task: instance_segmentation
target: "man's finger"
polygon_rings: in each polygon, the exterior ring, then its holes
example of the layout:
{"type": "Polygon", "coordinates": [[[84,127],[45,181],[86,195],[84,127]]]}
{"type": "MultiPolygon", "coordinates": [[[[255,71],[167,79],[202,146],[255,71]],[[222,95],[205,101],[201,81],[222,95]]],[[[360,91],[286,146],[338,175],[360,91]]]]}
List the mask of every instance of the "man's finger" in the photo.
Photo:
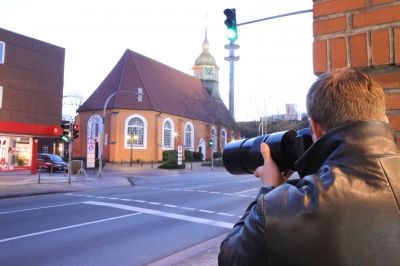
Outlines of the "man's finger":
{"type": "Polygon", "coordinates": [[[264,160],[264,164],[269,160],[271,159],[270,151],[269,146],[265,143],[261,143],[260,146],[260,151],[262,156],[264,160]]]}

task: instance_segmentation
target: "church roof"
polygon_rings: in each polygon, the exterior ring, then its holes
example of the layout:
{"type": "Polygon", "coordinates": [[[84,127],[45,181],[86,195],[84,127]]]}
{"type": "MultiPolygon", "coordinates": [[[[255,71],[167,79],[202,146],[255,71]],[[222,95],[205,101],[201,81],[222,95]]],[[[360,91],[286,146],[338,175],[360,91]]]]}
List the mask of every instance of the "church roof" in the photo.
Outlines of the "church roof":
{"type": "Polygon", "coordinates": [[[230,127],[234,125],[234,120],[223,102],[212,97],[208,94],[201,81],[194,77],[147,57],[127,49],[126,51],[112,70],[99,86],[77,111],[81,112],[99,110],[103,110],[104,104],[107,98],[113,93],[117,91],[131,91],[136,93],[137,88],[143,88],[143,100],[139,103],[136,94],[131,93],[119,93],[108,102],[107,109],[150,110],[194,119],[216,124],[221,124],[230,127]]]}

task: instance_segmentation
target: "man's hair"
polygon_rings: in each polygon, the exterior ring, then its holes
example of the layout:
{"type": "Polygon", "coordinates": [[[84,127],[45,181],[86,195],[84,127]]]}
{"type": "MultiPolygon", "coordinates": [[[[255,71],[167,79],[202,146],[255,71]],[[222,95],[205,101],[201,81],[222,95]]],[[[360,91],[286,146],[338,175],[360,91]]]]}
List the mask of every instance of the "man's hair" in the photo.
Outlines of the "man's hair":
{"type": "Polygon", "coordinates": [[[385,121],[385,99],[382,87],[368,75],[359,71],[349,68],[338,69],[322,74],[309,89],[307,96],[306,104],[308,116],[314,119],[325,130],[329,130],[345,123],[361,120],[380,120],[385,121]]]}

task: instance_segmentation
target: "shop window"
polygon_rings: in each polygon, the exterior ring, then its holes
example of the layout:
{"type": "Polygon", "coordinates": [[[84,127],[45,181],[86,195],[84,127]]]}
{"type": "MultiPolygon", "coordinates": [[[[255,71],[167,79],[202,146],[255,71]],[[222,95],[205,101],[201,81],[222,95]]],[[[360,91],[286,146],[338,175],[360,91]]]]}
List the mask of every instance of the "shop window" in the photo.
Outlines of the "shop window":
{"type": "Polygon", "coordinates": [[[49,153],[48,145],[44,145],[42,148],[42,153],[49,153]]]}

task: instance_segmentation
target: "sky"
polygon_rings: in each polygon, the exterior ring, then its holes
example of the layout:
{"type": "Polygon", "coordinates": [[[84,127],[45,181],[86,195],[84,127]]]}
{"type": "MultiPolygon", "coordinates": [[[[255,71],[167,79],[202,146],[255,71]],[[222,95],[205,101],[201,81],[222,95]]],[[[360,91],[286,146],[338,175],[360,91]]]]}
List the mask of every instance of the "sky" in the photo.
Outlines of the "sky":
{"type": "MultiPolygon", "coordinates": [[[[122,56],[127,48],[188,74],[193,75],[192,68],[197,57],[201,54],[206,28],[211,53],[216,60],[219,69],[219,87],[221,98],[229,108],[229,63],[223,59],[230,53],[224,47],[228,42],[223,9],[228,8],[236,8],[237,23],[241,23],[301,10],[312,9],[312,0],[205,0],[201,1],[181,0],[116,0],[110,1],[98,0],[1,0],[0,27],[24,35],[65,48],[64,96],[77,95],[86,100],[100,84],[122,56]]],[[[236,42],[240,47],[234,54],[241,57],[235,64],[235,121],[245,121],[258,120],[261,116],[285,112],[285,103],[295,103],[300,112],[305,112],[305,96],[314,79],[312,61],[312,12],[293,16],[259,22],[238,27],[238,38],[236,42]]],[[[75,116],[74,98],[64,97],[63,115],[75,116]]]]}

